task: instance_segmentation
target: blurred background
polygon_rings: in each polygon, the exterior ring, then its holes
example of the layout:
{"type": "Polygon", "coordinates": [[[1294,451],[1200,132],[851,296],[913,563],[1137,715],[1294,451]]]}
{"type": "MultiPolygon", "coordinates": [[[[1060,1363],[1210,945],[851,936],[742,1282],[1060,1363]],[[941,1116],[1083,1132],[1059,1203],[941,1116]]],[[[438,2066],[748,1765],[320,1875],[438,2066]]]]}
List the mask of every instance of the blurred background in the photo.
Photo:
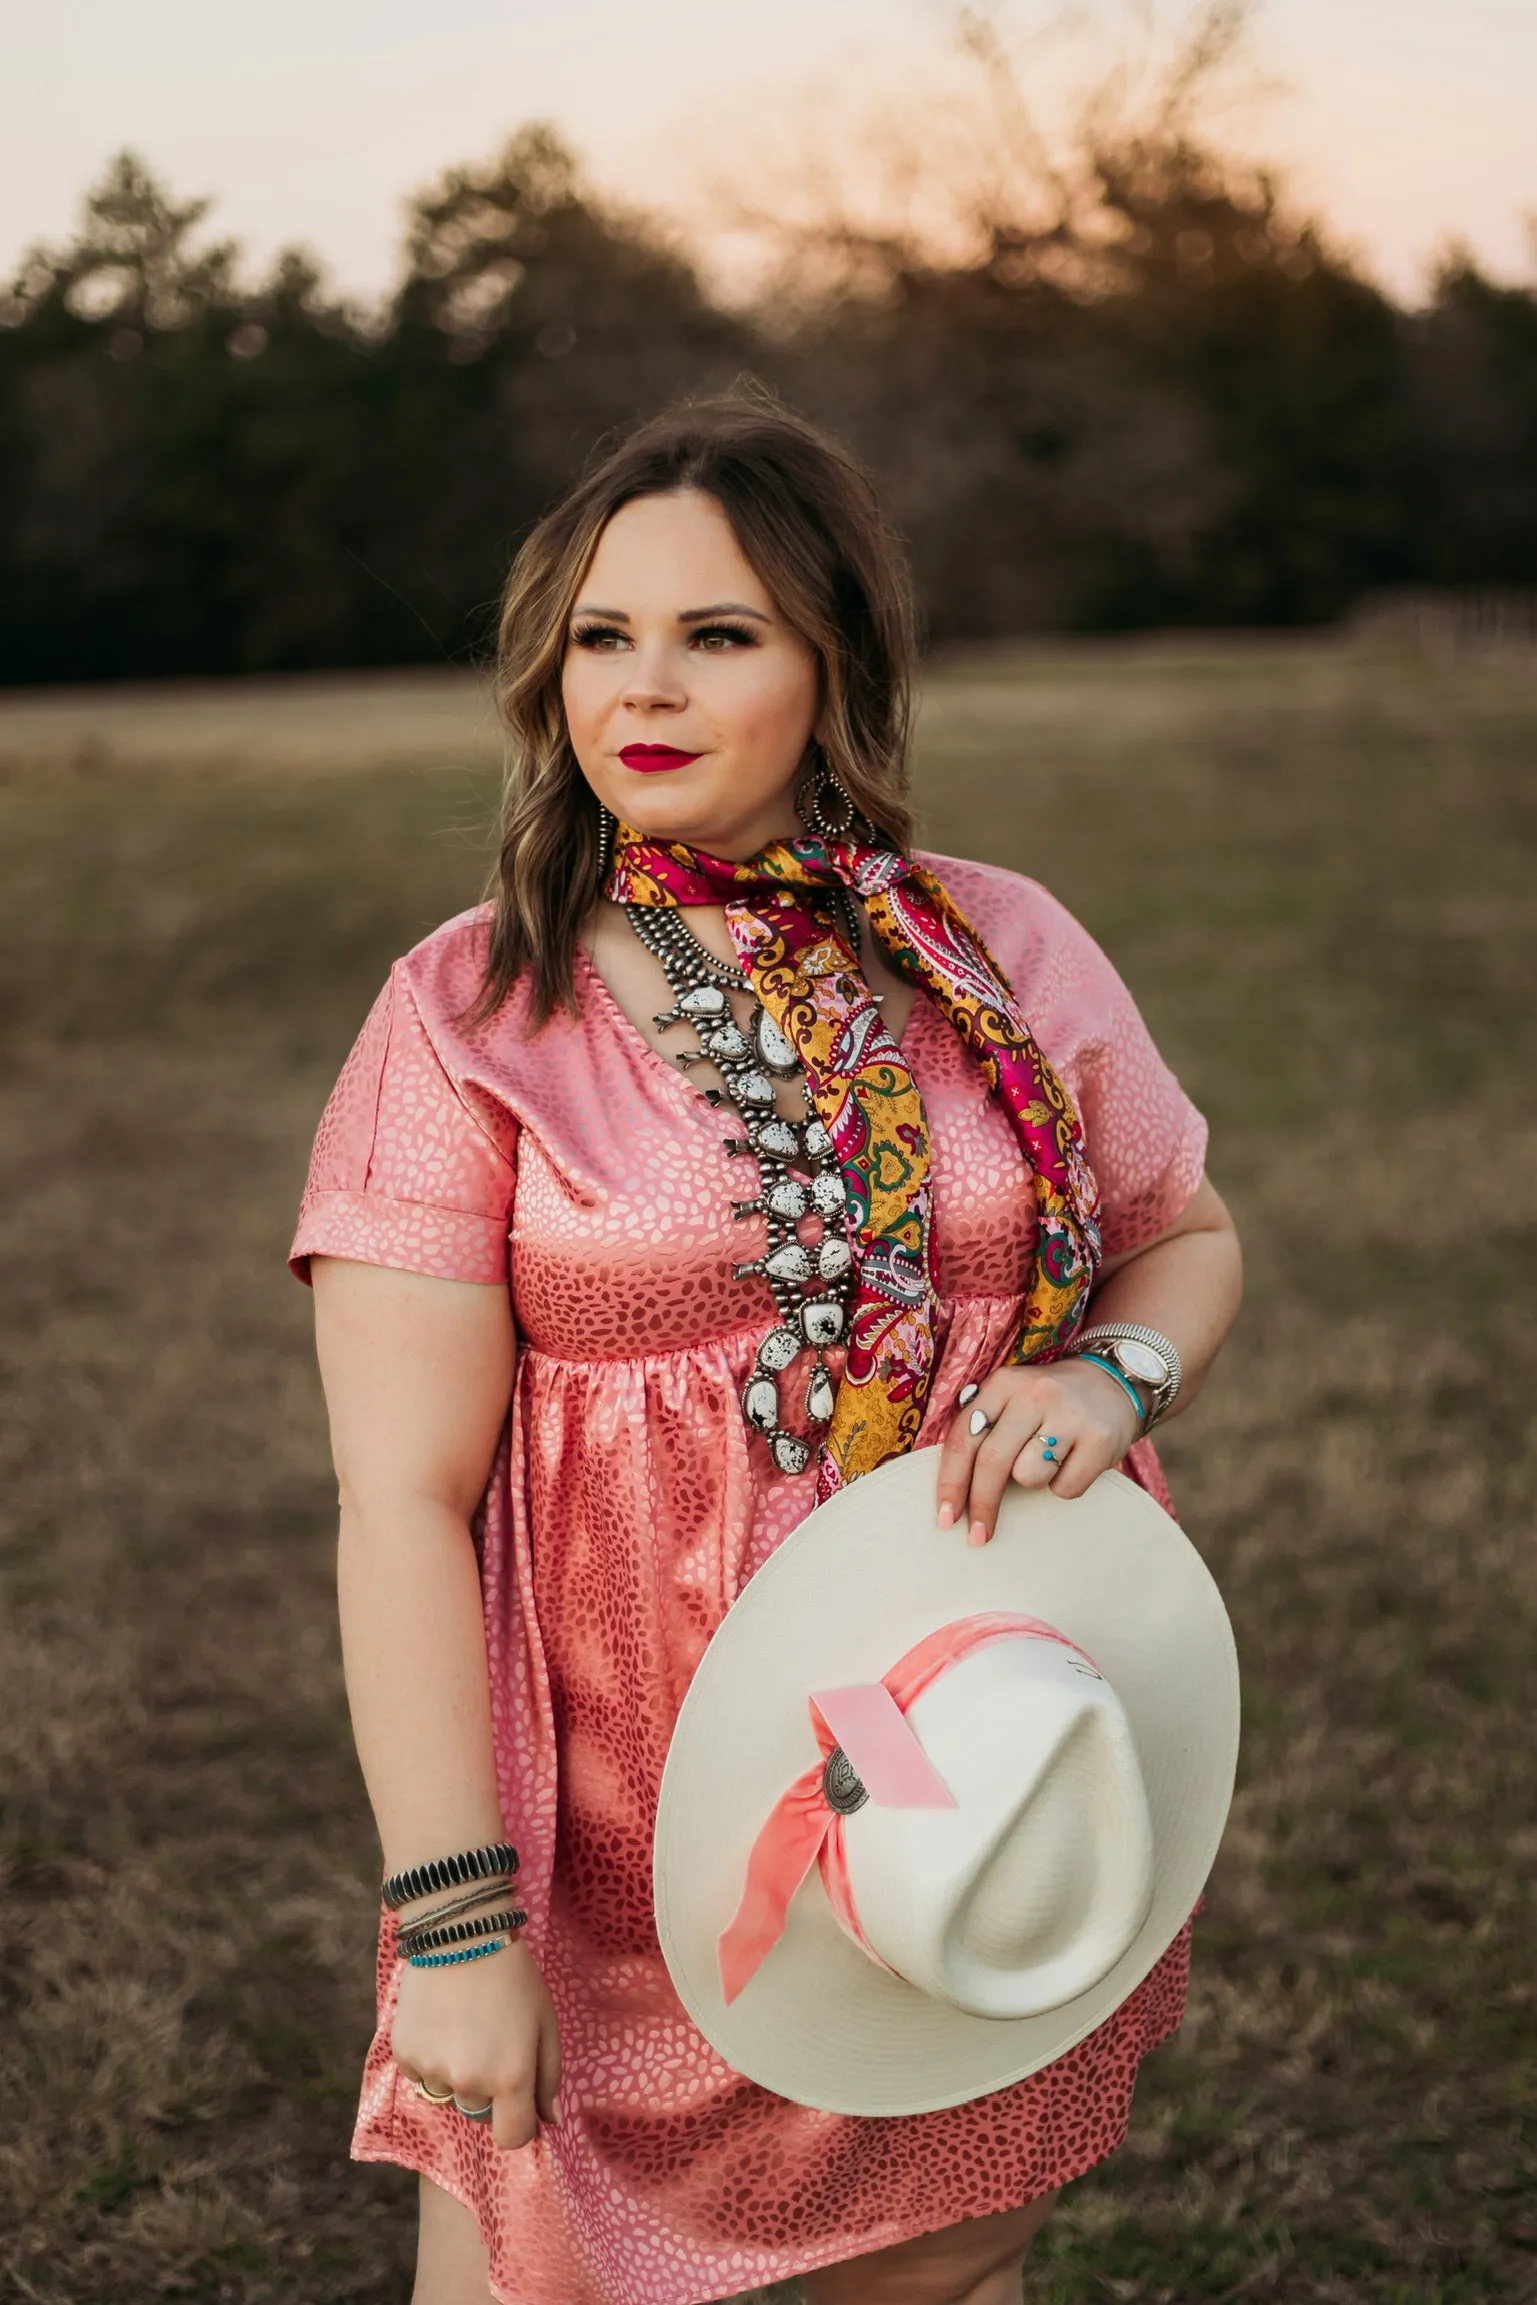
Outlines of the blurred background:
{"type": "Polygon", "coordinates": [[[317,1112],[390,958],[481,891],[501,755],[481,669],[496,589],[519,537],[603,437],[673,395],[760,377],[862,454],[913,549],[928,637],[915,781],[929,841],[1043,878],[1106,944],[1213,1129],[1212,1171],[1247,1237],[1250,1304],[1200,1412],[1168,1436],[1176,1498],[1230,1600],[1245,1668],[1246,1744],[1238,1803],[1201,1929],[1190,2019],[1145,2072],[1129,2147],[1073,2191],[1031,2261],[1031,2298],[1460,2305],[1537,2298],[1530,1739],[1537,1025],[1537,175],[1529,132],[1537,21],[1517,0],[964,9],[921,0],[782,0],[759,18],[683,0],[459,7],[448,25],[394,0],[272,0],[259,21],[174,0],[61,0],[7,33],[0,138],[0,1914],[0,2298],[80,2305],[155,2298],[387,2302],[407,2294],[412,2185],[344,2157],[371,2004],[374,1845],[346,1733],[332,1623],[330,1481],[303,1298],[282,1261],[317,1112]]]}

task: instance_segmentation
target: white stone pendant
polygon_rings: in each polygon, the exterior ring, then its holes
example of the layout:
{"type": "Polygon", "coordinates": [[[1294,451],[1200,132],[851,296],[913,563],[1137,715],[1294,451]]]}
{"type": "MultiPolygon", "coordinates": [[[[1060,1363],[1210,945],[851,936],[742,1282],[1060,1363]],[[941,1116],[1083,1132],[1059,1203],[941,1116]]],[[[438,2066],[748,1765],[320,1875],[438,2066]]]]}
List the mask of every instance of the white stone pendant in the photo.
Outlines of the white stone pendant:
{"type": "Polygon", "coordinates": [[[813,1269],[811,1253],[799,1243],[787,1243],[771,1253],[764,1261],[763,1269],[772,1278],[796,1282],[811,1279],[813,1269]]]}
{"type": "Polygon", "coordinates": [[[755,1052],[760,1062],[771,1072],[781,1076],[793,1074],[798,1068],[795,1046],[775,1020],[760,1006],[754,1025],[755,1052]]]}
{"type": "Polygon", "coordinates": [[[747,1422],[759,1432],[771,1434],[778,1423],[779,1409],[777,1387],[771,1376],[761,1375],[753,1378],[745,1387],[742,1398],[743,1413],[747,1422]]]}
{"type": "Polygon", "coordinates": [[[778,1372],[789,1366],[804,1348],[800,1336],[785,1326],[770,1331],[761,1341],[757,1350],[757,1364],[760,1371],[778,1372]]]}
{"type": "Polygon", "coordinates": [[[844,1216],[846,1205],[844,1187],[840,1176],[834,1171],[821,1171],[810,1182],[810,1194],[813,1208],[825,1218],[844,1216]]]}
{"type": "Polygon", "coordinates": [[[850,1269],[851,1255],[848,1245],[843,1239],[833,1236],[823,1240],[817,1252],[817,1268],[823,1280],[834,1280],[842,1278],[850,1269]]]}
{"type": "Polygon", "coordinates": [[[831,1153],[833,1147],[831,1137],[824,1124],[818,1119],[812,1119],[805,1126],[804,1141],[806,1154],[813,1159],[820,1159],[831,1153]]]}
{"type": "Polygon", "coordinates": [[[836,1390],[827,1368],[819,1363],[814,1370],[808,1385],[806,1400],[806,1413],[812,1421],[824,1424],[831,1419],[836,1399],[836,1390]]]}
{"type": "Polygon", "coordinates": [[[810,1449],[806,1444],[788,1433],[775,1433],[771,1443],[771,1453],[777,1469],[784,1473],[793,1475],[802,1472],[810,1461],[810,1449]]]}
{"type": "Polygon", "coordinates": [[[844,1315],[842,1306],[830,1300],[816,1300],[802,1305],[799,1315],[803,1334],[808,1344],[820,1348],[834,1344],[843,1335],[844,1315]]]}

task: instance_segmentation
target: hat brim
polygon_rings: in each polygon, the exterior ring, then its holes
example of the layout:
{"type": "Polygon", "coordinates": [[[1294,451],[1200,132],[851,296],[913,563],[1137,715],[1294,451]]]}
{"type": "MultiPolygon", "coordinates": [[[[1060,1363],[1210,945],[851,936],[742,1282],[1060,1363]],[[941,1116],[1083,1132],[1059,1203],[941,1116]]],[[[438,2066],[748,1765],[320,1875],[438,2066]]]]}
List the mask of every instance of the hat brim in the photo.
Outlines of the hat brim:
{"type": "Polygon", "coordinates": [[[1177,1524],[1129,1479],[1108,1472],[1078,1501],[1010,1487],[990,1545],[970,1547],[963,1526],[941,1532],[936,1523],[937,1448],[893,1460],[811,1513],[752,1578],[711,1641],[680,1710],[660,1790],[653,1881],[659,1939],[675,1988],[695,2025],[735,2071],[805,2106],[862,2117],[931,2111],[1000,2090],[1052,2062],[1095,2029],[1147,1976],[1190,1915],[1214,1861],[1231,1800],[1239,1733],[1238,1664],[1226,1611],[1208,1570],[1177,1524]],[[873,1964],[838,1927],[815,1868],[793,1901],[783,1937],[733,2004],[723,2001],[716,1942],[737,1908],[752,1842],[781,1792],[819,1757],[806,1699],[821,1688],[878,1680],[912,1644],[944,1622],[999,1608],[1031,1614],[1052,1623],[1092,1655],[1121,1701],[1135,1735],[1153,1827],[1155,1885],[1147,1918],[1128,1950],[1096,1987],[1060,2008],[1018,2021],[977,2018],[931,1998],[873,1964]]]}

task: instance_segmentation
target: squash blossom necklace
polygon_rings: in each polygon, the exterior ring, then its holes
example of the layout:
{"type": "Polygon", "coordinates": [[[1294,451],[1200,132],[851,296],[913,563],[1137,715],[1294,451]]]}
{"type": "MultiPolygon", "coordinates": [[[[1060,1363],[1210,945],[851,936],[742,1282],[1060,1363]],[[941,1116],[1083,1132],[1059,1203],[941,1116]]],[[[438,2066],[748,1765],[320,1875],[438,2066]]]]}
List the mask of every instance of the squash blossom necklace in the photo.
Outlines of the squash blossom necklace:
{"type": "MultiPolygon", "coordinates": [[[[805,1119],[792,1122],[777,1111],[774,1084],[802,1071],[793,1044],[757,998],[743,969],[720,962],[687,927],[681,909],[629,903],[623,907],[636,936],[661,964],[675,1005],[655,1019],[658,1027],[693,1026],[700,1044],[672,1058],[683,1069],[707,1060],[717,1067],[726,1090],[705,1090],[707,1102],[734,1108],[748,1134],[725,1140],[728,1155],[756,1158],[758,1195],[732,1204],[739,1222],[763,1215],[769,1232],[765,1255],[732,1268],[739,1281],[763,1276],[773,1293],[779,1320],[760,1342],[740,1401],[747,1425],[765,1439],[777,1470],[796,1475],[810,1463],[812,1445],[782,1427],[780,1381],[805,1350],[816,1355],[803,1399],[808,1423],[823,1428],[832,1416],[837,1392],[824,1353],[844,1339],[853,1259],[845,1229],[846,1197],[835,1146],[805,1087],[805,1119]],[[727,996],[746,993],[752,1006],[745,1025],[738,1024],[727,996]],[[821,1239],[810,1246],[801,1237],[800,1225],[810,1215],[822,1219],[821,1239]]],[[[851,947],[859,950],[857,919],[845,892],[838,892],[851,947]]]]}

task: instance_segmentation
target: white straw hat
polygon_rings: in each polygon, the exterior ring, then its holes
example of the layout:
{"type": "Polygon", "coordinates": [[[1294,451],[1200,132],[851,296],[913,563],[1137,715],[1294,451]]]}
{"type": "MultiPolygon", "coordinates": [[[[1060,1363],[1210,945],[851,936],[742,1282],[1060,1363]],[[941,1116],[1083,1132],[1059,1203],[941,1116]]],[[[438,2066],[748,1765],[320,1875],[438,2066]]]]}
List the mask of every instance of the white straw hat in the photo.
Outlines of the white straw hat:
{"type": "Polygon", "coordinates": [[[1238,1738],[1238,1670],[1229,1622],[1209,1572],[1175,1523],[1132,1482],[1108,1472],[1077,1502],[1010,1488],[986,1548],[936,1526],[937,1449],[893,1460],[810,1514],[754,1577],[711,1640],[679,1715],[662,1783],[654,1850],[658,1936],[675,1986],[693,2021],[734,2069],[786,2098],[826,2110],[871,2117],[931,2110],[999,2090],[1054,2060],[1099,2025],[1145,1977],[1188,1919],[1214,1859],[1231,1797],[1238,1738]]]}

